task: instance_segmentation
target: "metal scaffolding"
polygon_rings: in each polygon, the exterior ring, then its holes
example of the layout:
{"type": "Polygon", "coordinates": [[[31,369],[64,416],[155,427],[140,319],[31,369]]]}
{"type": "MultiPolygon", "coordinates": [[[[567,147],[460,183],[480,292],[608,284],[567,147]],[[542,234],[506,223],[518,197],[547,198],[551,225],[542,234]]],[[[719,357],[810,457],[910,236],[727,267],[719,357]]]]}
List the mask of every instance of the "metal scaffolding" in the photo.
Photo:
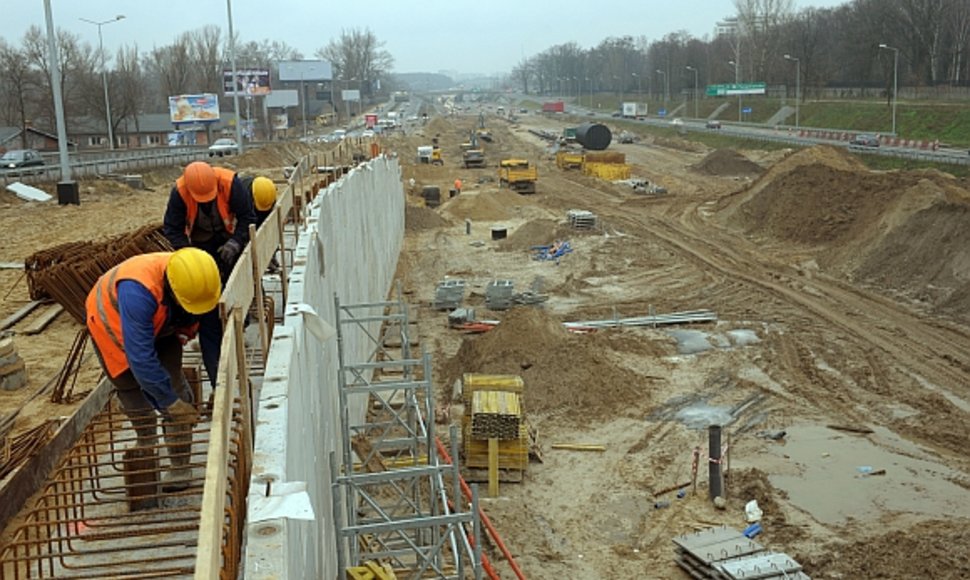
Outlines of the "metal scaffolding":
{"type": "MultiPolygon", "coordinates": [[[[337,541],[338,573],[342,577],[369,563],[389,567],[398,578],[480,579],[482,574],[481,537],[477,491],[470,508],[460,498],[458,463],[443,464],[435,447],[430,355],[424,353],[418,358],[412,358],[408,311],[398,286],[396,301],[343,305],[335,295],[339,364],[338,379],[342,442],[342,465],[337,465],[336,453],[331,454],[333,505],[337,541]],[[365,340],[374,346],[366,361],[346,361],[349,341],[365,340]],[[367,408],[360,418],[353,416],[352,409],[367,408]]],[[[453,457],[457,457],[457,440],[452,437],[453,457]]]]}

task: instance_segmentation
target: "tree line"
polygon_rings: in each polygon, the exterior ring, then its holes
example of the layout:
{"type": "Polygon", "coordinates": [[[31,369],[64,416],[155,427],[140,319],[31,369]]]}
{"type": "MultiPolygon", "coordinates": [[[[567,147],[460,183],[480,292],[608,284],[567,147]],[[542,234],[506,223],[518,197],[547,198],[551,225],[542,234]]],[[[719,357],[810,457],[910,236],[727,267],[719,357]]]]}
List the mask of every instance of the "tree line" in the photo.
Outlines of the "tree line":
{"type": "MultiPolygon", "coordinates": [[[[138,114],[168,112],[168,95],[209,93],[223,95],[223,70],[229,70],[228,38],[219,27],[210,25],[178,34],[171,44],[144,50],[135,45],[120,46],[112,55],[104,54],[112,124],[114,129],[127,122],[138,129],[138,114]]],[[[0,126],[26,127],[31,126],[53,133],[55,116],[47,38],[39,27],[31,26],[16,46],[0,36],[0,126]]],[[[97,127],[104,127],[106,115],[102,76],[102,56],[98,49],[75,34],[61,29],[56,32],[63,104],[69,134],[83,118],[93,119],[97,127]]],[[[365,81],[360,85],[365,94],[379,84],[372,81],[387,77],[393,65],[393,59],[372,31],[356,29],[342,32],[316,51],[314,56],[332,62],[335,79],[365,81]]],[[[272,69],[279,60],[302,60],[304,55],[283,41],[271,40],[241,42],[237,39],[235,46],[236,68],[272,69]]]]}
{"type": "Polygon", "coordinates": [[[683,31],[670,33],[658,40],[629,36],[608,38],[588,50],[573,42],[553,46],[516,64],[511,73],[511,81],[524,92],[582,95],[588,91],[639,92],[656,97],[693,90],[695,79],[701,89],[708,84],[755,81],[792,87],[788,94],[794,94],[796,72],[801,74],[802,95],[809,94],[815,89],[838,87],[869,87],[891,92],[896,66],[899,87],[970,86],[970,0],[853,0],[837,7],[794,10],[793,0],[735,0],[736,21],[719,34],[697,38],[683,31]]]}

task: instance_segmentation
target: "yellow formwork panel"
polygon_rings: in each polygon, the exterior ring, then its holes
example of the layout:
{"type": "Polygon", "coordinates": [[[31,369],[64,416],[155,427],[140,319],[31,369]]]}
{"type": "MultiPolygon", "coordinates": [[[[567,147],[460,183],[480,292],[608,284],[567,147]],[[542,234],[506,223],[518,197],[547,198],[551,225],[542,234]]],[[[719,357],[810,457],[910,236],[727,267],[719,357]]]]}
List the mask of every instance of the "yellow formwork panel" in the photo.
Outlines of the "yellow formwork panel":
{"type": "Polygon", "coordinates": [[[561,151],[556,154],[556,160],[557,166],[561,169],[577,169],[582,167],[584,160],[584,155],[580,153],[561,151]]]}
{"type": "Polygon", "coordinates": [[[353,567],[347,569],[347,580],[397,580],[397,577],[393,570],[390,566],[383,566],[374,562],[368,562],[363,566],[353,567]]]}
{"type": "Polygon", "coordinates": [[[583,167],[583,174],[610,181],[629,179],[631,175],[631,167],[626,164],[600,163],[592,163],[587,161],[583,167]]]}
{"type": "Polygon", "coordinates": [[[524,383],[521,377],[517,375],[505,375],[489,374],[467,373],[463,375],[463,385],[466,391],[472,392],[479,389],[517,392],[521,392],[524,388],[524,383]]]}
{"type": "Polygon", "coordinates": [[[513,392],[503,391],[492,391],[478,390],[473,393],[472,414],[491,414],[515,416],[521,416],[521,408],[519,394],[513,392]]]}

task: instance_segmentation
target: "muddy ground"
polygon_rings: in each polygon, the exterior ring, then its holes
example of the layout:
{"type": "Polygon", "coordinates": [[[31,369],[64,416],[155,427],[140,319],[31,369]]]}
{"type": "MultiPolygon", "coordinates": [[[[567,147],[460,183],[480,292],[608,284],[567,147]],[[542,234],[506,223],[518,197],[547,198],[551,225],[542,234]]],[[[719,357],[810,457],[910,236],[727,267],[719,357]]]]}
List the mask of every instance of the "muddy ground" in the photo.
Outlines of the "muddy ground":
{"type": "MultiPolygon", "coordinates": [[[[545,462],[531,464],[522,484],[503,484],[500,497],[482,502],[528,578],[687,578],[674,564],[671,536],[718,524],[745,528],[744,505],[754,498],[765,512],[760,542],[796,557],[814,578],[964,578],[970,576],[966,531],[970,518],[970,462],[964,452],[970,433],[970,343],[968,339],[970,200],[967,184],[939,172],[873,173],[839,149],[819,148],[797,151],[715,151],[680,138],[651,139],[610,149],[625,153],[636,175],[668,188],[668,195],[642,195],[631,188],[556,169],[551,151],[529,128],[561,129],[563,122],[525,116],[518,125],[488,117],[496,142],[485,144],[488,169],[460,169],[460,148],[474,117],[434,118],[427,126],[385,139],[385,145],[401,155],[409,198],[406,241],[399,268],[409,299],[417,308],[422,345],[434,354],[439,403],[451,406],[451,383],[464,372],[516,373],[525,378],[527,418],[538,431],[545,462]],[[656,492],[691,482],[692,450],[707,443],[705,423],[722,422],[731,438],[726,510],[716,510],[708,499],[706,464],[684,497],[656,492]],[[446,314],[429,308],[436,282],[457,277],[469,283],[465,302],[483,318],[504,320],[490,333],[469,336],[447,328],[446,314]],[[686,327],[605,329],[590,335],[567,333],[560,323],[700,309],[714,310],[719,322],[686,327]],[[485,309],[484,286],[494,278],[513,280],[518,291],[534,288],[550,297],[543,305],[496,313],[485,309]],[[496,186],[497,160],[514,155],[539,163],[538,193],[524,197],[496,186]],[[417,194],[424,184],[448,189],[457,176],[464,182],[462,194],[435,209],[422,207],[417,194]],[[438,134],[444,150],[445,167],[413,166],[414,151],[438,134]],[[532,260],[530,247],[567,239],[575,250],[556,263],[532,260]],[[592,231],[571,230],[565,222],[569,208],[596,212],[600,226],[592,231]],[[552,450],[553,442],[604,445],[603,453],[552,450]],[[508,227],[509,238],[494,242],[489,232],[495,224],[508,227]],[[867,434],[829,428],[835,425],[871,431],[867,434]]],[[[83,183],[80,207],[26,203],[0,192],[0,262],[13,262],[58,243],[111,236],[160,219],[175,170],[145,177],[150,189],[137,192],[108,181],[83,183]]],[[[14,337],[30,371],[31,384],[21,391],[0,394],[0,417],[21,409],[17,430],[72,409],[47,403],[41,387],[58,371],[78,325],[62,314],[43,334],[14,337]]],[[[300,150],[254,151],[225,164],[274,177],[300,150]]],[[[6,317],[29,300],[20,271],[0,269],[0,317],[6,317]]],[[[88,359],[79,390],[98,379],[96,363],[88,359]]]]}

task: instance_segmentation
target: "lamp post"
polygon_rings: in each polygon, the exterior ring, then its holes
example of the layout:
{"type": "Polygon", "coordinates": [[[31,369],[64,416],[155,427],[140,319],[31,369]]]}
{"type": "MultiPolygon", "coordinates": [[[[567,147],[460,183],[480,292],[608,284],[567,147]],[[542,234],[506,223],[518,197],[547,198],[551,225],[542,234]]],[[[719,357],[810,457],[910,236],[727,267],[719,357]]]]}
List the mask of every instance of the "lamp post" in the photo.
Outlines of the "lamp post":
{"type": "Polygon", "coordinates": [[[661,75],[662,75],[663,79],[662,89],[663,95],[663,104],[665,112],[665,116],[667,113],[667,105],[669,90],[669,86],[667,82],[667,76],[666,72],[660,69],[656,69],[656,72],[661,75]]]}
{"type": "Polygon", "coordinates": [[[796,130],[800,125],[799,113],[800,99],[800,59],[791,56],[785,53],[784,58],[795,63],[796,67],[796,95],[795,93],[796,103],[795,111],[796,117],[796,130]]]}
{"type": "Polygon", "coordinates": [[[893,87],[892,110],[892,134],[896,136],[896,115],[898,84],[898,63],[899,49],[887,45],[883,43],[878,46],[880,48],[894,51],[894,76],[893,87]]]}
{"type": "MultiPolygon", "coordinates": [[[[735,68],[735,84],[740,84],[740,66],[738,62],[732,60],[727,63],[735,68]]],[[[742,122],[742,95],[739,91],[738,96],[738,123],[742,122]]]]}
{"type": "Polygon", "coordinates": [[[238,91],[236,87],[237,81],[237,72],[235,56],[235,49],[232,14],[231,7],[231,0],[227,0],[227,14],[229,38],[229,52],[233,83],[233,100],[235,120],[235,135],[239,154],[243,153],[245,148],[242,136],[238,91]]]}
{"type": "Polygon", "coordinates": [[[102,28],[104,25],[119,21],[126,17],[120,14],[111,19],[103,21],[95,21],[83,18],[78,19],[82,21],[97,26],[99,41],[99,50],[101,57],[102,76],[106,113],[107,128],[109,144],[109,148],[113,150],[115,147],[110,109],[110,104],[108,86],[106,74],[105,54],[103,47],[103,41],[102,28]]]}
{"type": "Polygon", "coordinates": [[[640,110],[639,105],[643,102],[642,95],[642,86],[641,77],[636,73],[631,73],[631,75],[637,79],[638,97],[637,96],[638,102],[637,108],[635,112],[638,116],[640,110]]]}
{"type": "Polygon", "coordinates": [[[694,108],[695,118],[699,118],[698,109],[698,70],[691,65],[686,66],[686,70],[692,71],[694,75],[694,108]]]}

